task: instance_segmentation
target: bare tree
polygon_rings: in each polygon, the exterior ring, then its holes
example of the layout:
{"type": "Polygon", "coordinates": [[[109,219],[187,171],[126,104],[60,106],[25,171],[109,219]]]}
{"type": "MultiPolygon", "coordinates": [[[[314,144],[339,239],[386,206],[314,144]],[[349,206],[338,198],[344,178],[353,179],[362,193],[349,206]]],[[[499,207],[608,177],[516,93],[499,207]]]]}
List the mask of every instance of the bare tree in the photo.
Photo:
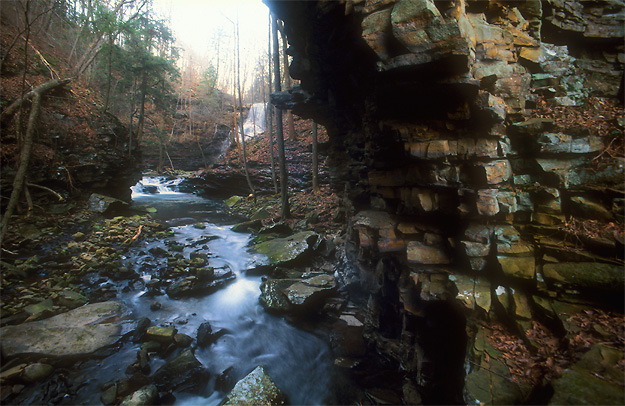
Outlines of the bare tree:
{"type": "MultiPolygon", "coordinates": [[[[272,123],[272,118],[274,109],[269,100],[267,101],[266,108],[267,130],[269,141],[269,148],[271,168],[272,180],[274,188],[274,193],[277,194],[278,190],[277,180],[275,167],[274,146],[272,123]]],[[[271,40],[271,13],[269,13],[268,47],[268,92],[271,93],[272,83],[271,71],[272,69],[271,65],[272,61],[271,40]]]]}
{"type": "MultiPolygon", "coordinates": [[[[281,204],[281,215],[284,219],[290,217],[290,211],[288,191],[288,175],[286,167],[286,161],[284,143],[282,116],[282,109],[276,108],[276,133],[278,147],[278,151],[280,174],[281,204]]],[[[277,31],[278,24],[277,17],[273,16],[272,22],[272,26],[274,66],[274,86],[275,92],[281,92],[280,73],[280,65],[278,36],[277,31]]]]}

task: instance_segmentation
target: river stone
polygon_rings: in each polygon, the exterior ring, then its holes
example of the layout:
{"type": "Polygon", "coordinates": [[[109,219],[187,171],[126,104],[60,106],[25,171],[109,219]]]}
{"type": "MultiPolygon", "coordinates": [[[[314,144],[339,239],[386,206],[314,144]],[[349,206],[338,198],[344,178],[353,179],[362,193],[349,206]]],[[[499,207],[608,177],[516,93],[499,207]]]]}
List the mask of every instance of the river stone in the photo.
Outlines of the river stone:
{"type": "Polygon", "coordinates": [[[101,195],[102,194],[93,193],[90,197],[88,201],[88,209],[92,211],[98,213],[104,213],[110,210],[125,208],[129,206],[126,202],[112,197],[101,195]]]}
{"type": "Polygon", "coordinates": [[[0,335],[2,339],[2,356],[11,357],[22,354],[34,354],[46,357],[56,357],[86,355],[113,344],[119,340],[122,332],[122,327],[118,320],[127,310],[122,303],[114,301],[86,305],[44,320],[27,323],[15,326],[7,326],[0,328],[0,335]]]}
{"type": "Polygon", "coordinates": [[[322,303],[323,299],[330,295],[336,287],[336,282],[333,276],[329,275],[321,275],[295,283],[284,289],[283,291],[291,304],[301,310],[312,310],[322,303]]]}
{"type": "Polygon", "coordinates": [[[284,292],[284,289],[297,282],[297,280],[291,279],[269,279],[261,283],[260,287],[261,293],[259,300],[261,304],[265,309],[266,311],[274,313],[283,313],[289,311],[291,305],[287,297],[284,292]]]}
{"type": "Polygon", "coordinates": [[[313,247],[317,240],[318,236],[316,233],[309,231],[303,231],[284,238],[278,238],[268,241],[260,243],[255,246],[256,251],[267,256],[273,265],[284,265],[291,264],[303,258],[313,247]]]}
{"type": "Polygon", "coordinates": [[[166,344],[173,342],[175,335],[177,331],[173,326],[150,326],[146,332],[146,336],[147,340],[151,340],[166,344]]]}
{"type": "Polygon", "coordinates": [[[38,303],[30,305],[24,307],[25,312],[31,315],[31,320],[40,320],[46,317],[53,315],[53,304],[52,299],[48,298],[48,299],[42,301],[38,303]]]}
{"type": "Polygon", "coordinates": [[[87,298],[81,294],[72,290],[67,289],[60,292],[57,300],[59,305],[64,306],[70,309],[72,309],[83,305],[87,303],[87,298]]]}
{"type": "Polygon", "coordinates": [[[244,198],[241,196],[237,196],[235,195],[225,200],[225,203],[228,208],[232,208],[235,204],[242,200],[244,198]]]}
{"type": "Polygon", "coordinates": [[[22,379],[27,382],[35,382],[46,378],[51,375],[55,368],[51,365],[43,363],[35,363],[29,365],[24,368],[22,375],[22,379]]]}
{"type": "Polygon", "coordinates": [[[167,295],[172,298],[176,299],[184,297],[204,295],[215,292],[236,278],[231,270],[223,270],[223,272],[215,273],[209,278],[206,273],[202,273],[200,278],[193,276],[178,280],[168,287],[166,290],[167,295]]]}
{"type": "Polygon", "coordinates": [[[203,389],[208,378],[208,373],[204,368],[201,363],[190,350],[186,350],[173,359],[168,361],[157,370],[152,377],[153,382],[155,383],[160,391],[168,391],[172,390],[181,391],[196,392],[203,389]]]}
{"type": "Polygon", "coordinates": [[[282,391],[278,388],[266,372],[263,366],[258,366],[249,374],[237,383],[227,397],[224,406],[263,406],[284,405],[286,402],[286,397],[282,391]]]}
{"type": "Polygon", "coordinates": [[[143,387],[133,393],[133,394],[126,397],[124,399],[121,403],[121,406],[144,406],[156,404],[158,397],[158,390],[156,386],[151,384],[143,387]]]}
{"type": "Polygon", "coordinates": [[[543,267],[543,275],[548,281],[561,283],[578,287],[614,291],[621,291],[625,282],[625,277],[622,266],[596,262],[562,262],[564,263],[545,264],[543,267]]]}

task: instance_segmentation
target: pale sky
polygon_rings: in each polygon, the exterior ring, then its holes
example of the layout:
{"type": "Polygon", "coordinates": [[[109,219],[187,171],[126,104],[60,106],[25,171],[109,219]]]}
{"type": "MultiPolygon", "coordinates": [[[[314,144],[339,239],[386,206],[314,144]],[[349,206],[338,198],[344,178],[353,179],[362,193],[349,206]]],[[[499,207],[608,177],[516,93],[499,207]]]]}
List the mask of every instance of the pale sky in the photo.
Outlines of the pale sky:
{"type": "Polygon", "coordinates": [[[223,72],[222,81],[231,68],[231,62],[233,51],[233,40],[234,22],[239,21],[241,66],[242,75],[249,75],[259,56],[265,56],[267,52],[268,28],[268,8],[259,0],[153,0],[154,10],[170,21],[170,26],[174,32],[177,41],[177,45],[185,50],[185,57],[191,55],[194,62],[202,64],[210,62],[215,63],[216,59],[217,39],[220,38],[220,77],[223,72]],[[217,35],[221,29],[221,36],[217,35]]]}

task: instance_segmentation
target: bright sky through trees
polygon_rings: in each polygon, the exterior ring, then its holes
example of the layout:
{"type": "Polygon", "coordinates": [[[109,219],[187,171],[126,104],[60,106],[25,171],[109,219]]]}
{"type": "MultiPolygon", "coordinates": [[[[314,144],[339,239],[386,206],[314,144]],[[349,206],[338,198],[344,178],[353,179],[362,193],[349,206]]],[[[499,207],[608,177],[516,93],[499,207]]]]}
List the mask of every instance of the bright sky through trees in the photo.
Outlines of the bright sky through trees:
{"type": "Polygon", "coordinates": [[[227,76],[231,75],[234,41],[233,35],[234,27],[233,23],[237,21],[237,13],[239,22],[242,84],[250,85],[251,79],[244,79],[252,75],[252,71],[259,57],[263,57],[267,51],[268,25],[268,8],[259,0],[153,0],[154,10],[170,21],[170,26],[174,32],[179,47],[183,48],[183,57],[202,67],[206,67],[209,63],[215,65],[217,60],[217,49],[219,45],[219,68],[220,76],[219,83],[220,87],[228,86],[230,82],[227,76]]]}

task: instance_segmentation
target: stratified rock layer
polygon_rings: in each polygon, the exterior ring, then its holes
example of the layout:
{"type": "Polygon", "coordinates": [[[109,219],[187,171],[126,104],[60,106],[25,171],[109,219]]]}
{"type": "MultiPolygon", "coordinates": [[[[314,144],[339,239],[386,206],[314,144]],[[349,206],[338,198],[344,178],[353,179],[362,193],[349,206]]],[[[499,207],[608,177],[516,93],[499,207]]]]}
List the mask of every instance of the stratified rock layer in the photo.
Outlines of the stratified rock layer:
{"type": "MultiPolygon", "coordinates": [[[[508,386],[509,366],[494,358],[484,364],[473,352],[464,350],[480,336],[474,320],[505,319],[523,335],[533,320],[552,319],[555,331],[567,330],[566,321],[553,309],[568,301],[622,309],[623,231],[610,236],[568,234],[576,222],[590,219],[623,230],[623,157],[605,152],[614,138],[622,136],[623,116],[615,118],[617,131],[611,134],[538,116],[534,110],[545,105],[555,108],[572,108],[605,103],[607,98],[622,95],[624,16],[623,2],[546,1],[506,2],[494,1],[368,0],[289,2],[265,0],[284,22],[292,56],[291,75],[302,82],[299,87],[272,96],[272,103],[324,124],[330,137],[332,182],[342,192],[349,222],[344,249],[338,253],[338,276],[365,314],[365,337],[379,352],[400,364],[407,386],[418,385],[424,403],[521,402],[532,390],[508,386]],[[490,391],[493,380],[502,380],[498,392],[490,391]]],[[[277,309],[286,306],[285,286],[265,285],[281,293],[273,302],[277,309]]]]}

